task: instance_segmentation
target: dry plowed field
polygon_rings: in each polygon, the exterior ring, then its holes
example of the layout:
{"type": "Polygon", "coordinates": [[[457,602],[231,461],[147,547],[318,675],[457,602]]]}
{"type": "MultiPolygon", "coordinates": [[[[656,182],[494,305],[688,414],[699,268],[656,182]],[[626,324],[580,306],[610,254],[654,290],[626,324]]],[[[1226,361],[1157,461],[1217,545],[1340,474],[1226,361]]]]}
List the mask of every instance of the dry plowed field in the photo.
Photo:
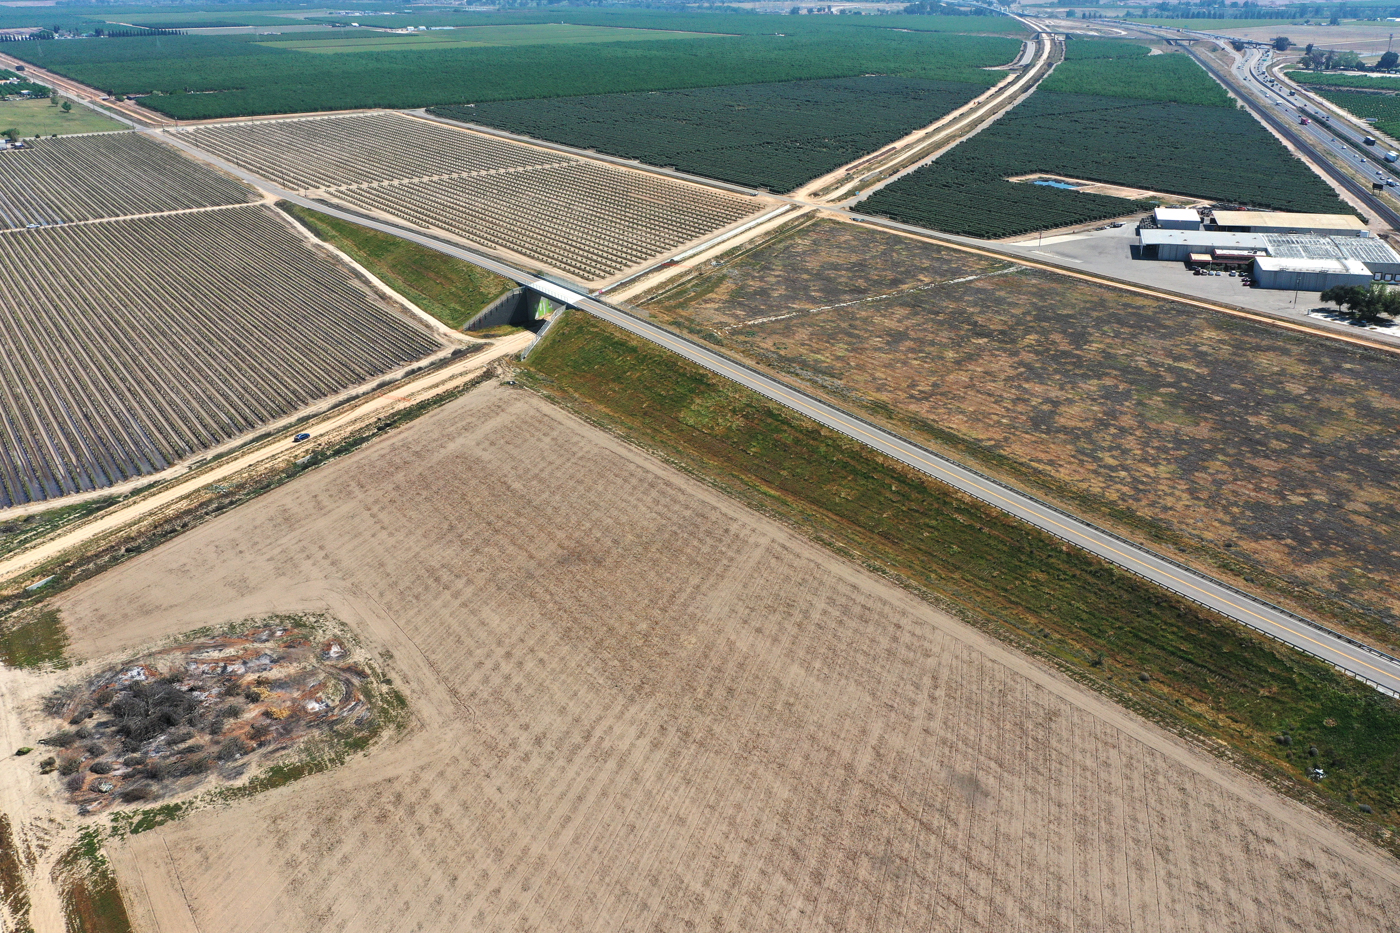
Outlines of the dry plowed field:
{"type": "Polygon", "coordinates": [[[204,810],[115,845],[112,861],[139,929],[212,933],[451,930],[717,930],[1158,931],[1399,930],[1400,873],[1393,861],[1349,841],[1304,810],[907,595],[521,390],[488,387],[62,595],[59,602],[79,656],[105,655],[193,628],[273,610],[326,609],[343,619],[385,662],[411,704],[410,730],[339,768],[228,807],[204,810]]]}
{"type": "Polygon", "coordinates": [[[428,355],[440,346],[421,327],[330,258],[312,250],[303,238],[265,208],[248,206],[0,234],[0,508],[98,488],[154,472],[340,391],[428,355]]]}
{"type": "Polygon", "coordinates": [[[210,153],[285,187],[318,192],[352,207],[451,234],[473,244],[532,260],[586,281],[602,281],[772,206],[767,202],[558,153],[395,113],[377,113],[340,117],[247,122],[195,128],[181,137],[210,153]]]}
{"type": "Polygon", "coordinates": [[[248,203],[254,196],[245,186],[134,132],[111,133],[25,141],[25,149],[0,151],[0,229],[25,227],[203,207],[248,203]]]}
{"type": "Polygon", "coordinates": [[[647,309],[660,320],[723,335],[724,345],[815,385],[841,399],[905,418],[900,426],[934,443],[949,443],[947,432],[1053,495],[1089,495],[1092,507],[1145,517],[1175,533],[1190,547],[1202,546],[1334,598],[1400,616],[1400,359],[1092,284],[849,224],[819,223],[650,303],[647,309]]]}

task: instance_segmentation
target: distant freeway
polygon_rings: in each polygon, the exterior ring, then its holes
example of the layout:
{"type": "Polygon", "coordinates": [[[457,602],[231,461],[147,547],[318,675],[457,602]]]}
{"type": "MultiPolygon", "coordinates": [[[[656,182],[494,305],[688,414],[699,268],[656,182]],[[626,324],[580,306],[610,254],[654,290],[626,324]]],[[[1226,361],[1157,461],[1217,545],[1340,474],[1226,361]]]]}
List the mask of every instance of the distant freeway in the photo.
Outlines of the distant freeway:
{"type": "Polygon", "coordinates": [[[217,164],[269,194],[334,217],[360,224],[478,265],[627,330],[990,505],[1192,601],[1320,659],[1392,696],[1400,696],[1400,660],[1243,592],[929,450],[687,338],[671,332],[590,295],[581,286],[545,279],[486,254],[401,225],[350,212],[297,194],[163,134],[157,134],[163,141],[217,164]]]}
{"type": "MultiPolygon", "coordinates": [[[[1262,101],[1243,86],[1245,82],[1229,72],[1221,69],[1193,48],[1187,47],[1187,51],[1205,70],[1233,92],[1261,120],[1305,154],[1332,180],[1380,218],[1383,223],[1392,229],[1400,229],[1400,214],[1387,205],[1371,191],[1368,184],[1363,184],[1338,166],[1333,157],[1322,149],[1327,145],[1325,135],[1331,127],[1303,126],[1297,120],[1301,117],[1293,107],[1270,107],[1267,96],[1262,101]],[[1275,109],[1287,111],[1288,120],[1275,113],[1275,109]],[[1317,134],[1325,134],[1323,139],[1317,138],[1317,134]]],[[[1350,155],[1342,151],[1339,156],[1344,160],[1350,155]]]]}

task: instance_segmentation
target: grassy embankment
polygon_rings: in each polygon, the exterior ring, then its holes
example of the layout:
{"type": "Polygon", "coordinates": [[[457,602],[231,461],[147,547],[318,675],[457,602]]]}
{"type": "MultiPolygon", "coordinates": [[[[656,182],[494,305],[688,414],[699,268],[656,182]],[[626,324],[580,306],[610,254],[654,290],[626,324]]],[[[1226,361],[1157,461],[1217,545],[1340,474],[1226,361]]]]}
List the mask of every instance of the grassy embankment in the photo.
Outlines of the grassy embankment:
{"type": "Polygon", "coordinates": [[[0,661],[9,667],[27,668],[65,665],[64,655],[69,643],[66,630],[61,623],[58,610],[49,609],[40,611],[32,611],[0,632],[0,661]]]}
{"type": "Polygon", "coordinates": [[[531,356],[522,379],[579,413],[660,454],[734,495],[807,531],[843,554],[952,605],[954,611],[1005,641],[1052,661],[1075,678],[1183,735],[1227,745],[1230,757],[1296,796],[1317,803],[1400,855],[1394,825],[1400,817],[1400,704],[1310,659],[1115,568],[653,346],[575,312],[531,356]],[[1313,784],[1305,776],[1314,764],[1328,770],[1327,780],[1313,784]]]}
{"type": "Polygon", "coordinates": [[[65,526],[87,518],[105,509],[119,501],[119,496],[110,496],[71,505],[61,506],[0,522],[0,558],[13,553],[65,526]]]}
{"type": "Polygon", "coordinates": [[[449,327],[460,329],[481,309],[517,284],[481,268],[402,239],[290,204],[282,207],[319,237],[345,252],[392,288],[449,327]]]}
{"type": "Polygon", "coordinates": [[[88,827],[81,832],[79,840],[60,860],[57,871],[62,877],[61,895],[68,933],[130,933],[132,927],[115,876],[103,852],[101,831],[95,827],[88,827]]]}

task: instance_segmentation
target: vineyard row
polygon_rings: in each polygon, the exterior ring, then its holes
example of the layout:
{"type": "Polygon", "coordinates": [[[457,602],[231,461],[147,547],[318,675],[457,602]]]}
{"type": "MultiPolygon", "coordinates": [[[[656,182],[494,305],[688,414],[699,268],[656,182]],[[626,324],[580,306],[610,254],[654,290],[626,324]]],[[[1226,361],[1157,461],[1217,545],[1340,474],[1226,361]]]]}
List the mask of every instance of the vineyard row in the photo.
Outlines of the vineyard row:
{"type": "Polygon", "coordinates": [[[521,174],[460,177],[339,190],[333,196],[352,206],[380,211],[424,227],[440,229],[487,248],[505,249],[591,282],[600,280],[676,248],[711,231],[740,220],[756,210],[755,201],[673,183],[638,172],[581,162],[521,174]]]}
{"type": "Polygon", "coordinates": [[[333,262],[311,249],[298,234],[264,207],[137,218],[110,223],[11,232],[0,250],[0,508],[99,488],[151,473],[435,351],[437,342],[333,262]]]}
{"type": "Polygon", "coordinates": [[[390,112],[381,113],[252,122],[200,127],[185,132],[183,137],[200,148],[285,187],[302,190],[453,174],[468,170],[484,171],[559,163],[562,156],[390,112]]]}
{"type": "Polygon", "coordinates": [[[762,210],[760,202],[702,186],[568,156],[396,114],[243,123],[196,130],[193,141],[233,163],[277,182],[282,173],[323,190],[334,200],[451,234],[485,248],[506,250],[590,282],[605,279],[762,210]],[[415,172],[412,177],[392,178],[402,172],[415,172]]]}
{"type": "Polygon", "coordinates": [[[248,203],[252,195],[242,185],[132,131],[27,141],[24,148],[0,151],[0,230],[167,211],[248,203]]]}

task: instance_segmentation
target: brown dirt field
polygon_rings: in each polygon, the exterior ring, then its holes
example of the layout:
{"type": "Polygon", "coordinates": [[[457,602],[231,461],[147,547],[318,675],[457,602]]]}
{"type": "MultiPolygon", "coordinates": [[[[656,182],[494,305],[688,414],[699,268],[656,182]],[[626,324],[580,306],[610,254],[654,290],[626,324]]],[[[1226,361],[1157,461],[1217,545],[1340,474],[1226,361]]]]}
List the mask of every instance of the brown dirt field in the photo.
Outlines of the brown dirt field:
{"type": "MultiPolygon", "coordinates": [[[[1295,54],[1301,54],[1303,45],[1314,44],[1325,49],[1357,51],[1365,55],[1385,52],[1396,24],[1388,22],[1345,22],[1335,26],[1322,24],[1310,25],[1275,24],[1267,26],[1233,27],[1221,31],[1229,35],[1268,42],[1278,36],[1286,36],[1298,47],[1295,54]]],[[[1206,31],[1215,31],[1205,26],[1206,31]]]]}
{"type": "Polygon", "coordinates": [[[414,716],[407,734],[332,771],[129,838],[110,852],[137,929],[169,931],[604,930],[1166,930],[1399,929],[1400,866],[1329,827],[1313,814],[908,595],[522,390],[481,388],[403,430],[222,516],[60,597],[78,656],[107,655],[198,626],[272,611],[329,610],[380,652],[414,716]]]}
{"type": "Polygon", "coordinates": [[[818,222],[646,304],[652,318],[693,332],[720,333],[725,347],[820,387],[839,400],[898,418],[897,427],[939,447],[955,437],[996,470],[1133,526],[1144,518],[1176,535],[1189,560],[1195,547],[1228,557],[1227,569],[1246,577],[1256,568],[1365,613],[1395,619],[1400,612],[1400,445],[1400,368],[1392,356],[1280,330],[850,224],[818,222]]]}

